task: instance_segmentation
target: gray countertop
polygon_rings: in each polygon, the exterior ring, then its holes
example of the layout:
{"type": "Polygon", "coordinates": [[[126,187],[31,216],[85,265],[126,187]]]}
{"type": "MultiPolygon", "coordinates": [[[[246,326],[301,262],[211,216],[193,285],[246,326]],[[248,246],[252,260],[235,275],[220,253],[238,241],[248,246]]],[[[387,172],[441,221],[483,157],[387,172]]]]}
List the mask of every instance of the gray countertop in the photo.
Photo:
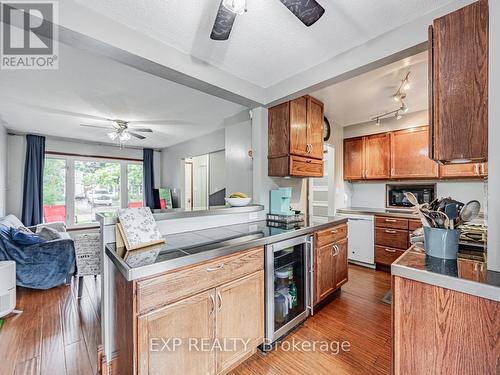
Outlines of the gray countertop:
{"type": "Polygon", "coordinates": [[[484,275],[478,275],[473,279],[469,278],[472,276],[462,272],[459,262],[463,259],[455,260],[446,260],[427,256],[421,245],[414,245],[397,259],[391,266],[391,272],[393,276],[398,276],[452,290],[500,302],[500,272],[486,271],[486,265],[483,261],[485,270],[484,275]]]}
{"type": "Polygon", "coordinates": [[[410,209],[391,209],[381,208],[359,207],[346,207],[348,208],[337,209],[337,215],[347,215],[351,214],[364,215],[380,215],[394,217],[413,219],[419,219],[418,215],[410,209]]]}
{"type": "Polygon", "coordinates": [[[122,257],[117,253],[115,244],[111,243],[106,246],[106,254],[126,279],[130,281],[152,276],[193,264],[238,252],[249,248],[271,244],[292,238],[308,235],[316,231],[347,222],[347,218],[335,216],[337,217],[329,217],[327,222],[322,224],[298,226],[291,229],[282,229],[267,226],[266,221],[259,221],[181,233],[165,236],[166,243],[152,250],[144,251],[138,250],[129,252],[122,257]]]}

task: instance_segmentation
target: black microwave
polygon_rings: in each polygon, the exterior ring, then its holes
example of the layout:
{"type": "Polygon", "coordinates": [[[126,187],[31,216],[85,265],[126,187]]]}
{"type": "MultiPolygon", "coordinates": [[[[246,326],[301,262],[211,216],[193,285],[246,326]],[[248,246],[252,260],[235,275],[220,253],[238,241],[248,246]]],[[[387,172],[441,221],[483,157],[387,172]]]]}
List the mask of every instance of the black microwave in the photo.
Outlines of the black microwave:
{"type": "Polygon", "coordinates": [[[427,203],[431,203],[435,199],[436,195],[436,185],[432,184],[433,185],[386,185],[386,190],[387,194],[386,199],[386,206],[390,208],[401,208],[412,207],[412,205],[406,198],[404,194],[407,192],[410,192],[414,194],[420,204],[427,203]]]}

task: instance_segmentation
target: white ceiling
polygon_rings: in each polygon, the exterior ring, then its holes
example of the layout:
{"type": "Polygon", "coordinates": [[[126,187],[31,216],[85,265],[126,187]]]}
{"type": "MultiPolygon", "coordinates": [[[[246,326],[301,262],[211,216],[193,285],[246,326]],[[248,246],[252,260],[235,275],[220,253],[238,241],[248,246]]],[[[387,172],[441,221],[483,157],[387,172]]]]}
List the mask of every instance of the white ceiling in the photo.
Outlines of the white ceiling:
{"type": "Polygon", "coordinates": [[[134,138],[126,144],[143,147],[163,148],[212,131],[223,126],[223,120],[245,109],[244,107],[233,103],[134,69],[117,62],[60,44],[60,69],[53,71],[13,70],[0,70],[0,119],[8,129],[20,132],[27,132],[99,142],[111,142],[106,135],[106,130],[83,128],[79,124],[92,124],[105,125],[106,122],[94,120],[91,116],[129,120],[145,120],[141,127],[147,126],[154,130],[154,134],[146,134],[147,140],[139,140],[134,138]],[[148,124],[146,120],[171,120],[171,125],[148,124]]]}
{"type": "Polygon", "coordinates": [[[369,121],[375,116],[398,109],[399,104],[392,99],[407,71],[411,71],[410,78],[411,87],[407,92],[407,97],[405,101],[409,109],[408,113],[424,110],[428,107],[427,74],[427,52],[423,52],[350,79],[314,92],[310,95],[323,101],[325,106],[325,114],[329,120],[342,126],[346,126],[369,121]]]}
{"type": "Polygon", "coordinates": [[[220,0],[82,0],[74,0],[78,5],[109,19],[110,25],[117,22],[136,31],[146,39],[151,38],[176,49],[198,61],[218,68],[232,75],[265,88],[269,87],[307,70],[389,31],[413,21],[454,1],[450,0],[334,0],[317,0],[327,11],[316,24],[307,28],[277,0],[248,0],[248,12],[236,19],[229,41],[211,41],[209,36],[220,0]]]}

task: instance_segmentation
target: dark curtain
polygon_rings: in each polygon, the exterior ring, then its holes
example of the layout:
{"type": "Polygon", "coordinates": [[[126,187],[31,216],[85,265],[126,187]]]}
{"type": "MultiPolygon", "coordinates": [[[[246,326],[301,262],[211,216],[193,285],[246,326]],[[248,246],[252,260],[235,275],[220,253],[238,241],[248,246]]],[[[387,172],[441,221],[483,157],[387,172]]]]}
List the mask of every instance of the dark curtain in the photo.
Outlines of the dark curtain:
{"type": "Polygon", "coordinates": [[[144,187],[144,196],[145,206],[151,207],[151,209],[155,208],[154,197],[154,188],[155,184],[154,179],[154,151],[151,149],[143,149],[143,175],[144,179],[143,183],[144,187]]]}
{"type": "Polygon", "coordinates": [[[22,221],[26,227],[39,224],[43,222],[43,174],[45,151],[45,137],[32,135],[26,135],[27,145],[24,176],[23,196],[22,221]]]}

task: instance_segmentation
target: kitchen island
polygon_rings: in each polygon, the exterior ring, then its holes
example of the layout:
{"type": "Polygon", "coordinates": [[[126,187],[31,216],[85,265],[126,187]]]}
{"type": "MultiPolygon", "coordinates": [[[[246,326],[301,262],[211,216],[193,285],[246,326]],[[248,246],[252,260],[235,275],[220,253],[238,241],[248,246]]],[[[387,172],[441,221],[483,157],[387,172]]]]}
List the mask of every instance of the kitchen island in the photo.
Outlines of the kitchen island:
{"type": "Polygon", "coordinates": [[[393,374],[451,373],[458,374],[498,374],[500,370],[500,273],[486,270],[484,260],[470,260],[460,256],[458,260],[445,260],[427,256],[422,246],[414,245],[396,260],[391,267],[393,290],[393,374]]]}
{"type": "MultiPolygon", "coordinates": [[[[298,225],[290,229],[283,229],[267,226],[266,221],[249,222],[187,232],[165,235],[166,243],[159,249],[124,254],[111,243],[106,244],[106,255],[112,266],[110,312],[113,324],[110,328],[113,354],[108,363],[112,374],[156,374],[168,372],[172,374],[225,374],[254,353],[259,345],[263,343],[265,326],[264,311],[265,290],[264,283],[264,252],[265,246],[301,237],[318,238],[319,253],[326,260],[323,250],[339,261],[330,265],[342,268],[337,277],[343,280],[335,280],[335,270],[330,269],[321,282],[321,286],[337,282],[325,295],[330,295],[347,281],[347,252],[337,244],[346,243],[346,218],[330,217],[326,223],[312,226],[298,225]]],[[[319,267],[326,267],[323,262],[319,267]]]]}

